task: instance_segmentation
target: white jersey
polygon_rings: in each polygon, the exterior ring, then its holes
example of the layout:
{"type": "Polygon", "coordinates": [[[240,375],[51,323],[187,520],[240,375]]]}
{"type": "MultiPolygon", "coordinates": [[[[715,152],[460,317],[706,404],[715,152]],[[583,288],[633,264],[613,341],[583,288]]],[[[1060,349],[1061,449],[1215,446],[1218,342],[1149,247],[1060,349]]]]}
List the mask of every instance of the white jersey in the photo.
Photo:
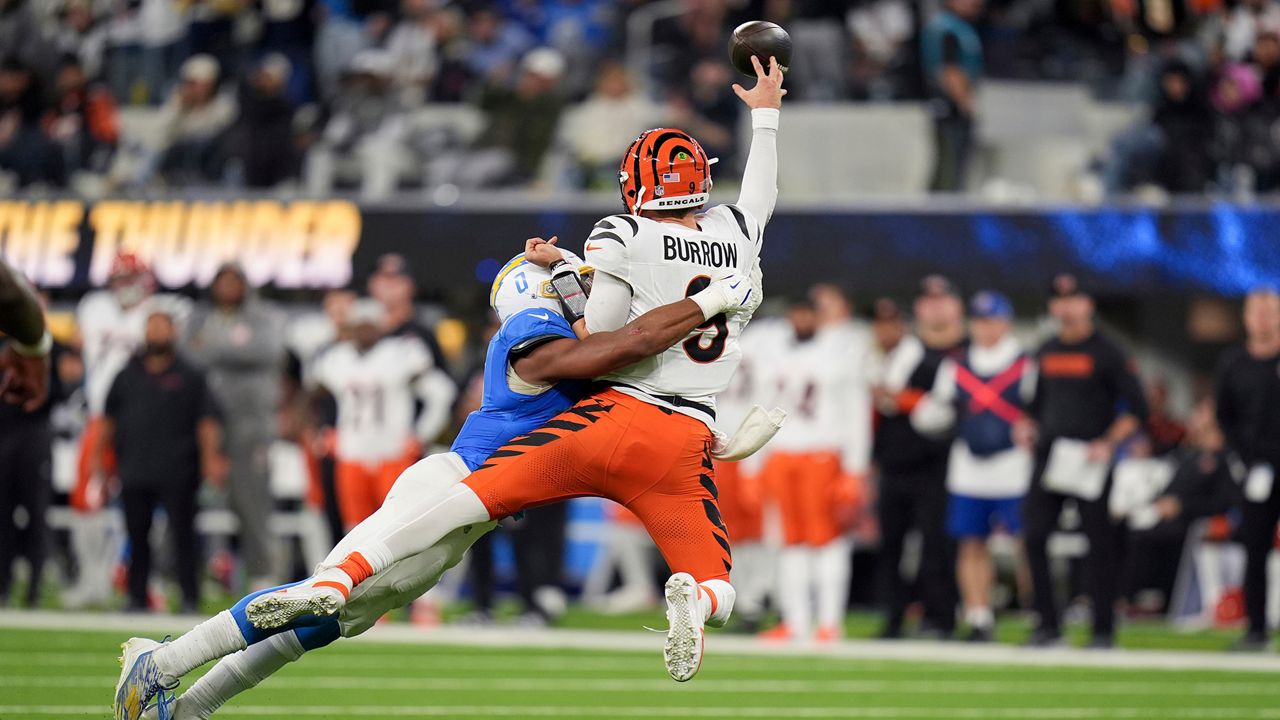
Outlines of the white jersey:
{"type": "Polygon", "coordinates": [[[337,403],[337,457],[341,460],[374,464],[403,457],[407,444],[415,434],[415,382],[433,368],[431,353],[418,338],[386,337],[362,354],[351,341],[338,343],[318,356],[311,370],[310,383],[323,387],[333,394],[337,403]]]}
{"type": "Polygon", "coordinates": [[[772,403],[787,411],[787,419],[768,447],[772,450],[792,452],[813,452],[822,451],[838,453],[845,471],[864,474],[869,467],[872,432],[872,418],[869,387],[865,381],[868,344],[866,333],[849,322],[820,329],[811,339],[800,342],[791,331],[782,337],[775,336],[777,344],[762,351],[775,359],[772,364],[774,371],[766,382],[772,382],[775,394],[772,403]]]}
{"type": "MultiPolygon", "coordinates": [[[[763,228],[755,218],[733,205],[718,205],[697,216],[699,230],[631,215],[610,216],[599,222],[585,246],[585,265],[625,282],[631,287],[631,303],[627,322],[663,305],[674,303],[701,290],[718,274],[735,271],[746,277],[758,258],[763,228]]],[[[727,388],[742,356],[738,340],[747,319],[721,315],[700,326],[684,340],[660,354],[606,376],[604,380],[617,383],[620,391],[710,423],[714,418],[698,408],[663,400],[661,396],[676,396],[714,411],[716,396],[727,388]]]]}
{"type": "Polygon", "coordinates": [[[725,391],[717,396],[717,408],[716,427],[729,436],[735,431],[754,405],[767,405],[774,399],[774,369],[776,358],[773,354],[778,345],[791,335],[790,325],[783,319],[771,317],[755,319],[744,330],[739,340],[742,356],[740,364],[725,391]]]}
{"type": "Polygon", "coordinates": [[[152,295],[130,308],[123,308],[111,290],[97,290],[86,294],[77,307],[76,318],[82,342],[82,353],[85,370],[86,400],[90,416],[98,416],[104,412],[106,397],[116,376],[143,342],[147,318],[155,311],[167,311],[181,330],[190,314],[190,300],[172,295],[152,295]]]}

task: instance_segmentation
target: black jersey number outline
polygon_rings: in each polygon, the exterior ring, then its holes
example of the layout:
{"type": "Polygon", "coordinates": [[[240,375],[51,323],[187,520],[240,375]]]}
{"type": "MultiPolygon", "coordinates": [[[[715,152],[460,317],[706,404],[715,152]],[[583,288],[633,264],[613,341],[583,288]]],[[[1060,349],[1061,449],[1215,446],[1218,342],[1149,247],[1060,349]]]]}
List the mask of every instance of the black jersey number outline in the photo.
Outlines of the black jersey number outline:
{"type": "MultiPolygon", "coordinates": [[[[694,329],[700,331],[696,336],[688,338],[682,343],[682,347],[688,357],[695,362],[703,364],[711,363],[719,359],[724,353],[729,336],[728,317],[722,312],[694,329]],[[708,339],[707,330],[716,330],[708,339]]],[[[704,275],[700,275],[692,279],[688,284],[685,297],[690,297],[711,285],[711,277],[704,275]]]]}

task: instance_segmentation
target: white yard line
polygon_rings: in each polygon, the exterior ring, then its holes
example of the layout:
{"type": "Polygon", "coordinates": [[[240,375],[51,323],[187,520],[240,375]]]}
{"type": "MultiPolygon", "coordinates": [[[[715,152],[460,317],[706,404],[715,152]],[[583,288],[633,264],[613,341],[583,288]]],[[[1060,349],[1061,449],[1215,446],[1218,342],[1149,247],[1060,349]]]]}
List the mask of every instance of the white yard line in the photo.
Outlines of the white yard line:
{"type": "MultiPolygon", "coordinates": [[[[686,685],[676,686],[666,679],[609,679],[573,677],[551,679],[538,677],[466,678],[415,677],[385,678],[312,675],[305,677],[272,677],[266,687],[274,689],[317,690],[403,691],[569,693],[587,688],[594,693],[629,693],[674,691],[681,693],[750,695],[809,694],[868,695],[880,694],[946,696],[984,695],[997,696],[1158,696],[1235,697],[1280,695],[1280,684],[1262,682],[1225,682],[1199,681],[1176,683],[1113,681],[1050,681],[1009,679],[1001,681],[929,680],[864,680],[860,679],[804,680],[725,680],[702,678],[686,685]]],[[[115,686],[115,672],[98,675],[57,675],[40,677],[0,676],[0,688],[107,688],[115,686]]]]}
{"type": "MultiPolygon", "coordinates": [[[[926,718],[976,720],[1123,720],[1157,717],[1173,720],[1280,720],[1280,709],[1179,708],[1159,710],[1156,716],[1150,708],[1130,707],[1106,708],[994,708],[957,707],[935,708],[876,707],[704,707],[689,710],[691,715],[700,717],[749,718],[859,718],[873,719],[926,718]]],[[[669,706],[473,705],[445,706],[385,706],[369,705],[351,706],[329,705],[277,706],[231,705],[219,711],[219,715],[236,716],[242,715],[281,717],[296,716],[345,717],[429,717],[452,716],[483,717],[621,717],[668,718],[681,708],[669,706]]],[[[40,705],[0,705],[0,717],[17,717],[47,715],[101,715],[106,707],[94,705],[50,706],[40,705]]]]}
{"type": "MultiPolygon", "coordinates": [[[[914,641],[881,642],[869,641],[845,641],[822,647],[766,644],[753,637],[709,634],[707,641],[708,663],[717,655],[816,658],[981,665],[1198,670],[1280,673],[1280,655],[1133,650],[1094,651],[1071,648],[1035,649],[1014,646],[914,641]]],[[[424,630],[408,625],[390,624],[375,627],[356,641],[493,648],[526,647],[611,651],[660,652],[660,637],[647,632],[567,630],[561,629],[524,630],[505,627],[480,628],[449,626],[424,630]]],[[[0,628],[115,631],[124,635],[141,632],[181,633],[204,618],[188,616],[101,614],[11,611],[0,611],[0,628]]],[[[0,648],[4,645],[0,629],[0,648]]]]}

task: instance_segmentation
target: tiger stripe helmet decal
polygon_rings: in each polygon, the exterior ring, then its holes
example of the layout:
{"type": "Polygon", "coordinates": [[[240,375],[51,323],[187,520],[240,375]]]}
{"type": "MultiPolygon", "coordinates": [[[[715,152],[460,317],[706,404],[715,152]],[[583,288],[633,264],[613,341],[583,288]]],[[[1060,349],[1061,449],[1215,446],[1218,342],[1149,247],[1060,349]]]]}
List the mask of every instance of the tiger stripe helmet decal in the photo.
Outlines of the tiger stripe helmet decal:
{"type": "Polygon", "coordinates": [[[676,209],[697,207],[707,203],[712,185],[709,167],[718,160],[709,158],[698,142],[685,132],[672,128],[657,128],[646,131],[634,140],[625,153],[621,163],[619,176],[622,198],[628,212],[634,214],[642,210],[676,209]]]}

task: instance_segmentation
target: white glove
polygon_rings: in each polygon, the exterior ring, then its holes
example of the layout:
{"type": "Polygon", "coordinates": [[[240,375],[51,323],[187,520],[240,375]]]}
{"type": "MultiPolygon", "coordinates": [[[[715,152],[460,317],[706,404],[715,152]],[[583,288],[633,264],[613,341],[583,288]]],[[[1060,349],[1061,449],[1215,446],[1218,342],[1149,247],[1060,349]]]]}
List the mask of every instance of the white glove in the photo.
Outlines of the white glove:
{"type": "Polygon", "coordinates": [[[745,315],[749,318],[760,305],[763,299],[762,280],[762,271],[758,258],[746,277],[734,271],[728,271],[716,276],[706,288],[689,297],[702,308],[704,320],[723,313],[730,315],[745,315]]]}
{"type": "Polygon", "coordinates": [[[733,461],[747,458],[763,447],[780,429],[786,417],[786,412],[778,407],[768,411],[757,405],[749,412],[732,436],[727,436],[721,432],[713,430],[712,456],[717,459],[733,461]]]}

